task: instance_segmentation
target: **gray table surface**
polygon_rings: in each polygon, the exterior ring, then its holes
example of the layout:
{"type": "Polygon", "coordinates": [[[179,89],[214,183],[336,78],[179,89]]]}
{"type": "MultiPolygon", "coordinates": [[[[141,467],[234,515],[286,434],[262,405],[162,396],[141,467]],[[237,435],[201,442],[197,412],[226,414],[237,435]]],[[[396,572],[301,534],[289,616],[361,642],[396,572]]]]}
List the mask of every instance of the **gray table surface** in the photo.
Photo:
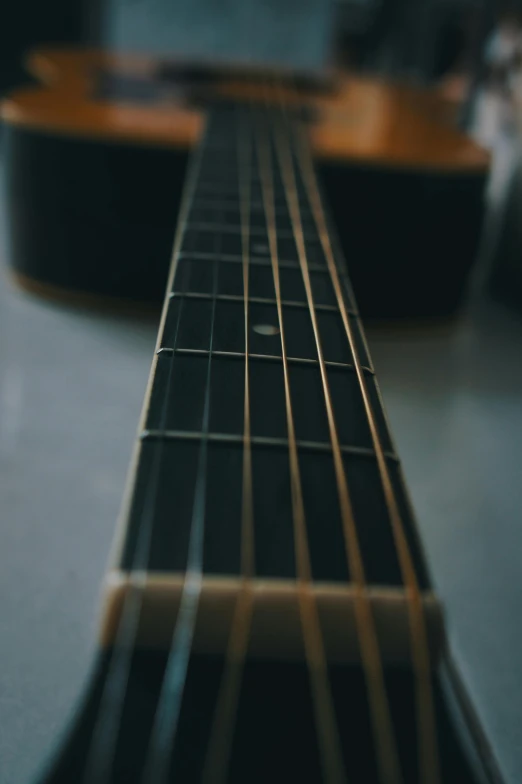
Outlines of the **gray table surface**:
{"type": "MultiPolygon", "coordinates": [[[[99,589],[108,555],[156,335],[156,323],[97,315],[39,301],[14,290],[1,264],[0,285],[0,784],[30,783],[74,706],[87,675],[95,644],[99,589]]],[[[469,309],[453,327],[395,331],[370,329],[370,344],[393,430],[403,462],[437,588],[447,608],[448,627],[454,651],[509,783],[522,781],[522,579],[522,318],[487,302],[469,309]]]]}

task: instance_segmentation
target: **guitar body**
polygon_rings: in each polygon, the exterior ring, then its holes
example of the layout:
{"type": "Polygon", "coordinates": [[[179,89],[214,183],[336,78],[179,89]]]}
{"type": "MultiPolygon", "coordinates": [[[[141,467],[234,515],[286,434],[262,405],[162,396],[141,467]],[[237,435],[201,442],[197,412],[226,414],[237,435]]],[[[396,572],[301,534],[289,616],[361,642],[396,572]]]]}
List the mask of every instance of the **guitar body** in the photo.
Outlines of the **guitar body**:
{"type": "MultiPolygon", "coordinates": [[[[7,148],[6,165],[12,271],[21,285],[43,294],[79,299],[109,298],[153,305],[162,302],[187,158],[200,137],[204,120],[200,97],[201,80],[176,71],[144,58],[116,56],[86,51],[51,50],[32,53],[27,65],[39,84],[17,90],[3,104],[7,148]]],[[[341,75],[329,92],[312,92],[305,98],[310,108],[309,139],[363,316],[398,317],[444,316],[454,312],[462,300],[480,237],[489,155],[447,122],[443,102],[430,91],[341,75]]],[[[260,97],[259,88],[226,75],[206,85],[205,99],[260,97]]]]}
{"type": "Polygon", "coordinates": [[[155,302],[165,289],[159,332],[112,554],[104,585],[97,663],[83,704],[41,779],[46,784],[289,784],[498,784],[500,775],[449,655],[442,607],[433,586],[382,403],[347,268],[368,315],[432,315],[452,312],[460,298],[476,243],[488,155],[441,120],[439,103],[429,94],[376,83],[338,80],[328,92],[309,79],[225,73],[169,66],[168,76],[151,62],[52,53],[33,57],[32,67],[50,86],[23,89],[5,103],[14,271],[20,282],[43,293],[155,302]],[[334,208],[330,214],[323,204],[323,186],[334,208]]]}

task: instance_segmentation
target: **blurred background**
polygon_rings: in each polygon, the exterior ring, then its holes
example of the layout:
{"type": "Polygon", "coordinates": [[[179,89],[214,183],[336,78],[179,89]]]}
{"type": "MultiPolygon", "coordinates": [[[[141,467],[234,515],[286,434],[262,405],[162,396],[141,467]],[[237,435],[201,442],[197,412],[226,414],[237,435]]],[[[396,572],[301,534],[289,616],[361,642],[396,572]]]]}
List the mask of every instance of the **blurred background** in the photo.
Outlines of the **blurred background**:
{"type": "MultiPolygon", "coordinates": [[[[522,5],[481,0],[367,0],[247,2],[164,0],[19,0],[0,10],[0,90],[4,94],[29,81],[23,56],[38,44],[69,44],[166,55],[177,53],[284,58],[311,66],[330,62],[347,71],[427,87],[446,103],[449,120],[492,152],[481,237],[463,303],[453,319],[433,324],[368,323],[369,343],[436,584],[447,609],[449,633],[460,666],[509,783],[522,781],[521,579],[522,435],[522,177],[520,162],[522,131],[522,5]],[[244,30],[259,29],[259,19],[271,22],[278,35],[251,37],[244,30]]],[[[1,258],[0,277],[0,596],[0,781],[5,784],[30,782],[78,698],[94,652],[99,587],[104,573],[157,331],[157,318],[126,316],[46,301],[19,290],[12,281],[5,200],[0,203],[1,258]]]]}

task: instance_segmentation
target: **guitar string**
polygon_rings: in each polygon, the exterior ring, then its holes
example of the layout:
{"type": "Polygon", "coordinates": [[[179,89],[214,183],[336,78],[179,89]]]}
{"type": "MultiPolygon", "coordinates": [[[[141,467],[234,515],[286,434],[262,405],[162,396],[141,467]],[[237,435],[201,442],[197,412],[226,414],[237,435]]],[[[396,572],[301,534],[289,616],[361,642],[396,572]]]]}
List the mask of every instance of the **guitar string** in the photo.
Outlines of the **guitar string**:
{"type": "Polygon", "coordinates": [[[272,168],[272,152],[270,148],[270,123],[266,122],[269,110],[267,106],[265,110],[266,133],[261,134],[261,123],[258,121],[257,146],[259,171],[262,183],[263,196],[280,334],[285,396],[286,420],[288,435],[291,495],[298,598],[305,653],[309,672],[317,731],[325,779],[328,784],[340,784],[347,781],[341,748],[327,666],[326,657],[317,606],[311,585],[312,575],[304,505],[292,405],[284,325],[279,269],[279,257],[274,203],[275,198],[272,168]]]}
{"type": "Polygon", "coordinates": [[[230,631],[223,674],[220,685],[203,769],[202,784],[222,784],[226,779],[229,764],[243,669],[248,647],[253,605],[251,582],[255,569],[254,544],[254,516],[253,503],[250,404],[249,357],[250,350],[249,327],[249,289],[251,174],[252,148],[251,127],[252,121],[250,109],[248,123],[243,115],[239,115],[237,124],[238,138],[238,172],[240,203],[244,307],[245,357],[242,491],[241,536],[241,580],[230,631]]]}
{"type": "MultiPolygon", "coordinates": [[[[164,443],[161,439],[154,451],[143,506],[141,523],[130,570],[133,580],[125,594],[116,631],[110,662],[106,675],[88,748],[82,778],[84,784],[109,784],[113,767],[125,699],[127,692],[133,653],[136,645],[145,589],[154,522],[155,503],[158,492],[164,443]]],[[[208,126],[204,132],[203,139],[192,158],[181,203],[178,227],[174,243],[167,292],[171,291],[175,276],[187,218],[193,198],[200,170],[208,132],[208,126]]],[[[183,298],[181,298],[177,316],[171,358],[160,420],[160,429],[165,429],[168,412],[169,393],[172,383],[174,363],[183,307],[183,298]]],[[[163,307],[154,357],[149,380],[149,389],[156,372],[159,351],[169,308],[169,298],[167,294],[163,307]]],[[[147,394],[140,420],[138,436],[142,430],[149,399],[147,394]]],[[[187,281],[185,272],[183,287],[185,290],[187,281]]]]}
{"type": "MultiPolygon", "coordinates": [[[[143,784],[166,784],[170,776],[170,768],[193,641],[195,626],[203,579],[203,566],[209,433],[210,429],[210,398],[219,270],[219,262],[216,257],[213,273],[212,308],[204,402],[197,472],[191,521],[189,546],[179,609],[172,635],[167,662],[157,703],[142,778],[143,784]]],[[[221,236],[216,234],[214,240],[214,255],[219,256],[221,236]]]]}
{"type": "Polygon", "coordinates": [[[294,234],[294,238],[305,289],[318,357],[333,455],[334,468],[341,512],[346,551],[354,593],[354,606],[359,637],[360,650],[369,696],[380,779],[387,784],[400,784],[402,777],[390,712],[378,639],[371,606],[367,594],[367,584],[362,556],[340,445],[314,303],[303,231],[291,146],[287,107],[278,89],[282,118],[277,128],[276,142],[294,234]]]}
{"type": "Polygon", "coordinates": [[[389,471],[360,361],[356,344],[345,303],[314,169],[303,127],[299,127],[298,146],[300,167],[318,230],[319,236],[338,303],[345,331],[353,357],[377,461],[408,603],[409,613],[412,657],[416,676],[417,703],[416,708],[419,739],[419,768],[420,780],[426,784],[441,784],[435,713],[432,688],[430,657],[422,598],[412,558],[390,476],[389,471]]]}

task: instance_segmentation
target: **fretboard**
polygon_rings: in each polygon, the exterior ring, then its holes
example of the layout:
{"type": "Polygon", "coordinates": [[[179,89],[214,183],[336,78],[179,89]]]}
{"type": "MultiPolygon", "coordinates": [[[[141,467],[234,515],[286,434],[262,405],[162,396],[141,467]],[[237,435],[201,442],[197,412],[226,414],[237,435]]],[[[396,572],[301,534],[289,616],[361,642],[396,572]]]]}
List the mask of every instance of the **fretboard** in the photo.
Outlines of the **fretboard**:
{"type": "Polygon", "coordinates": [[[404,590],[405,581],[396,529],[399,524],[419,590],[429,591],[428,579],[397,457],[388,430],[372,365],[341,253],[329,227],[328,243],[317,210],[319,194],[313,194],[303,138],[273,112],[254,109],[218,108],[212,114],[188,179],[169,286],[131,484],[118,571],[177,577],[196,567],[208,578],[246,577],[261,580],[301,580],[297,555],[296,489],[313,584],[350,586],[353,562],[346,537],[347,525],[353,522],[366,585],[378,589],[404,590]],[[342,505],[343,485],[348,492],[351,521],[342,505]],[[246,531],[252,538],[245,556],[246,531]],[[199,553],[194,554],[194,538],[199,540],[199,553]],[[329,248],[336,270],[329,264],[329,248]]]}

